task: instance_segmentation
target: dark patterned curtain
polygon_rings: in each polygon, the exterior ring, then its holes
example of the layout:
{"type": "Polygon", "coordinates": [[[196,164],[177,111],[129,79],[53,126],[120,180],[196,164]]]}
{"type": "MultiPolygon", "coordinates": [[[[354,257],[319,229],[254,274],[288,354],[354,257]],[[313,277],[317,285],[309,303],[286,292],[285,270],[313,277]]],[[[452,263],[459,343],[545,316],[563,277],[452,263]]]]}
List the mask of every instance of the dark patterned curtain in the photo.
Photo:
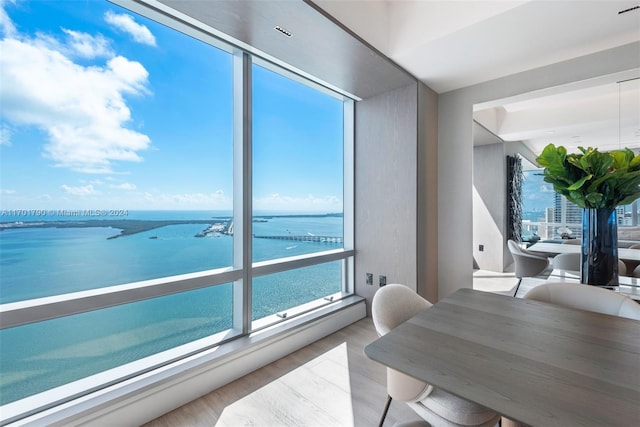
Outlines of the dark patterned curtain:
{"type": "Polygon", "coordinates": [[[515,241],[520,242],[522,238],[522,189],[524,178],[522,167],[522,159],[517,155],[506,157],[507,163],[507,238],[515,241]]]}

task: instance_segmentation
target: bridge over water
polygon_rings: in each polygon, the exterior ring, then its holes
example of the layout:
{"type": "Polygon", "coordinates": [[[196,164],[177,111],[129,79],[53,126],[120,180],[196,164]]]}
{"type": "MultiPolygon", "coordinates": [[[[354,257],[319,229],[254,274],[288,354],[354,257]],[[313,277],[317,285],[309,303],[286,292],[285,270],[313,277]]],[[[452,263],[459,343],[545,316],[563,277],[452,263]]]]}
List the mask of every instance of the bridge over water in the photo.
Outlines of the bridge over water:
{"type": "Polygon", "coordinates": [[[326,236],[306,235],[254,235],[254,238],[272,239],[283,240],[298,241],[311,242],[326,243],[343,244],[343,237],[326,236]]]}

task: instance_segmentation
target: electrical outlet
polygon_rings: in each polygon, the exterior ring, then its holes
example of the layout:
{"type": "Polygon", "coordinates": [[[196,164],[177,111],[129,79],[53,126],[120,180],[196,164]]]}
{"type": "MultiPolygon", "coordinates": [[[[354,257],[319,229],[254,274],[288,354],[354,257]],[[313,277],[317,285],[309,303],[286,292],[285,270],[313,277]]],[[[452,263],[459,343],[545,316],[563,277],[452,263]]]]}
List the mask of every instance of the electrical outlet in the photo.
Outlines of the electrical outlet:
{"type": "Polygon", "coordinates": [[[366,284],[369,285],[373,285],[373,274],[371,273],[366,273],[366,284]]]}
{"type": "Polygon", "coordinates": [[[382,275],[380,275],[379,278],[379,286],[381,287],[386,285],[387,283],[387,281],[386,276],[382,275]]]}
{"type": "Polygon", "coordinates": [[[479,251],[482,252],[484,251],[484,245],[480,244],[479,247],[479,251]]]}

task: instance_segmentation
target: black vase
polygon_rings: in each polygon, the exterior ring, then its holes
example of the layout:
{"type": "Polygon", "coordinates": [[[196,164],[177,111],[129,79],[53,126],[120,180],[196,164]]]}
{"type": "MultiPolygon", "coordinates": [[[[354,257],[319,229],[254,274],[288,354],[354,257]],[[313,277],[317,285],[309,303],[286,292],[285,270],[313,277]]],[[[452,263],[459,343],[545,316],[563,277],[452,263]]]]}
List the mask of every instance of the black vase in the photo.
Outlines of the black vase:
{"type": "Polygon", "coordinates": [[[600,286],[618,286],[618,260],[617,237],[617,216],[615,208],[611,209],[605,208],[601,209],[583,209],[581,267],[581,283],[600,286]]]}

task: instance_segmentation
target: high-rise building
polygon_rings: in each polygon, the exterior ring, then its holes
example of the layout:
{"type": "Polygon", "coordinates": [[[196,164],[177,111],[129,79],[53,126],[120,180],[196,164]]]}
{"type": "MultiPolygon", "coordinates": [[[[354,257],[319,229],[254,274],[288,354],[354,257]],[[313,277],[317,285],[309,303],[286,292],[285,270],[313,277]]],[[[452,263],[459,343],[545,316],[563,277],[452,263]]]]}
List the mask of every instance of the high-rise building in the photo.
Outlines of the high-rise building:
{"type": "Polygon", "coordinates": [[[538,235],[543,239],[552,239],[554,236],[554,228],[551,223],[555,223],[555,209],[551,207],[547,207],[549,208],[545,208],[544,216],[543,220],[538,227],[538,235]]]}
{"type": "Polygon", "coordinates": [[[617,222],[619,226],[632,226],[633,225],[632,205],[624,205],[616,207],[617,218],[617,222]]]}
{"type": "Polygon", "coordinates": [[[573,237],[580,237],[582,229],[582,208],[573,203],[568,201],[565,197],[556,192],[554,200],[554,222],[558,224],[559,228],[567,228],[570,230],[573,237]]]}

